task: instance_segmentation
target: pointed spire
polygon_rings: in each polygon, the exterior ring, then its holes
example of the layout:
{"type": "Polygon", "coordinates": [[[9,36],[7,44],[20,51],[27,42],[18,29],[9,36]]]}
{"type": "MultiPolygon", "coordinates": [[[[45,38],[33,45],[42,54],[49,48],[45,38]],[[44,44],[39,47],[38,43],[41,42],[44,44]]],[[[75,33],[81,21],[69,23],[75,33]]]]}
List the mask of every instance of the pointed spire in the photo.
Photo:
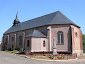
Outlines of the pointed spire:
{"type": "Polygon", "coordinates": [[[14,19],[18,20],[18,12],[17,10],[16,18],[14,19]]]}
{"type": "Polygon", "coordinates": [[[17,10],[16,19],[18,19],[18,12],[17,10]]]}
{"type": "Polygon", "coordinates": [[[18,18],[18,10],[16,16],[15,20],[18,21],[19,21],[18,18]]]}

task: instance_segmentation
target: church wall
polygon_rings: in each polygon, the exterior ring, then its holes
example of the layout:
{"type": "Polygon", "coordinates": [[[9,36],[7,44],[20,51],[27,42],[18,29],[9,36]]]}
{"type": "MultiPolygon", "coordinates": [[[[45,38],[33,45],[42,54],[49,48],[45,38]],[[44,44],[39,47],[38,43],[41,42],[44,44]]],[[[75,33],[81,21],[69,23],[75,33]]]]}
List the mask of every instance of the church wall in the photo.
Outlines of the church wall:
{"type": "Polygon", "coordinates": [[[2,48],[5,49],[7,49],[6,41],[7,35],[4,35],[3,39],[4,39],[2,48]]]}
{"type": "MultiPolygon", "coordinates": [[[[16,48],[20,48],[19,45],[19,36],[23,36],[23,31],[25,33],[25,37],[26,36],[32,31],[35,29],[36,29],[45,34],[46,36],[48,33],[48,28],[47,30],[48,26],[43,26],[45,27],[40,27],[32,29],[30,29],[22,31],[16,32],[16,48]]],[[[58,25],[60,26],[56,25],[53,25],[52,28],[52,38],[50,39],[53,39],[53,37],[56,37],[56,43],[57,41],[57,33],[60,29],[61,32],[61,30],[65,33],[65,37],[69,37],[67,35],[69,34],[67,34],[69,30],[69,26],[67,25],[58,25]]],[[[68,50],[68,44],[66,44],[68,40],[66,39],[68,38],[64,38],[64,42],[65,40],[64,45],[57,45],[57,49],[63,51],[61,50],[66,51],[68,50]]],[[[13,47],[11,46],[12,44],[11,39],[15,33],[10,33],[10,47],[13,47]]],[[[54,40],[50,41],[53,42],[53,41],[54,40]]],[[[25,42],[26,44],[26,41],[25,42]]],[[[69,40],[69,42],[70,42],[70,41],[69,40]]],[[[52,45],[52,44],[51,43],[51,45],[52,45]]],[[[52,50],[52,47],[51,48],[52,50]]]]}
{"type": "Polygon", "coordinates": [[[27,38],[29,37],[25,38],[25,49],[26,53],[27,51],[31,52],[31,45],[32,43],[31,38],[27,38]],[[27,45],[28,41],[29,39],[29,47],[27,46],[28,44],[27,45]]]}
{"type": "MultiPolygon", "coordinates": [[[[57,51],[58,50],[59,51],[67,51],[71,50],[71,34],[69,33],[71,32],[70,29],[70,25],[51,25],[51,50],[52,52],[53,42],[53,37],[55,37],[56,39],[56,44],[57,44],[57,40],[58,42],[57,37],[57,33],[58,31],[62,31],[64,35],[64,44],[63,45],[56,45],[57,51]]],[[[25,45],[24,44],[25,44],[27,39],[24,37],[26,36],[35,29],[38,30],[44,34],[48,36],[49,35],[48,31],[47,27],[48,29],[48,26],[43,26],[45,27],[40,27],[26,30],[20,31],[17,32],[4,35],[4,44],[6,39],[6,38],[9,34],[9,41],[7,46],[9,46],[6,48],[12,48],[12,44],[13,44],[12,40],[12,36],[13,38],[16,33],[16,40],[14,40],[15,44],[14,45],[15,50],[16,49],[20,48],[19,43],[19,36],[24,36],[22,37],[26,39],[23,39],[23,44],[23,48],[26,48],[24,46],[27,46],[25,45]]],[[[75,32],[79,33],[78,34],[77,38],[76,38],[74,34],[74,39],[73,37],[74,40],[73,46],[74,45],[73,47],[72,45],[73,49],[73,52],[75,52],[75,51],[79,53],[81,52],[83,48],[82,47],[82,36],[81,35],[82,33],[80,29],[74,26],[74,33],[75,35],[75,32]]],[[[49,48],[49,41],[48,43],[47,41],[48,46],[45,47],[47,48],[43,48],[42,46],[41,50],[43,51],[43,50],[47,51],[49,48]]],[[[33,46],[31,48],[33,52],[34,48],[33,50],[34,46],[35,45],[30,45],[33,46]]],[[[35,39],[30,43],[34,43],[36,40],[35,39]]],[[[37,39],[38,41],[40,40],[38,39],[37,39]]],[[[48,39],[46,40],[48,41],[48,39]]]]}
{"type": "Polygon", "coordinates": [[[80,29],[81,28],[78,28],[74,26],[72,26],[72,30],[73,28],[72,32],[73,36],[72,34],[73,38],[73,43],[72,41],[73,46],[73,53],[77,53],[77,55],[82,55],[83,53],[83,46],[82,37],[82,33],[80,29]]]}
{"type": "Polygon", "coordinates": [[[13,45],[13,49],[14,49],[16,44],[15,43],[15,39],[14,34],[16,33],[12,33],[10,34],[9,35],[9,48],[12,48],[12,44],[13,45]],[[12,42],[12,36],[14,38],[12,42]]]}
{"type": "Polygon", "coordinates": [[[31,52],[39,52],[44,51],[48,51],[48,42],[46,38],[33,38],[35,37],[31,38],[31,44],[32,48],[31,46],[31,52]],[[45,47],[43,47],[43,41],[45,41],[45,47]]]}
{"type": "Polygon", "coordinates": [[[70,30],[70,25],[54,25],[52,26],[51,27],[51,43],[52,47],[51,48],[53,47],[53,38],[54,36],[56,40],[56,45],[57,51],[70,51],[68,50],[72,48],[68,48],[72,45],[69,46],[70,43],[71,45],[71,41],[70,30]],[[58,42],[57,37],[57,33],[58,31],[62,31],[63,33],[64,40],[64,44],[59,45],[58,43],[57,45],[58,42]]]}
{"type": "Polygon", "coordinates": [[[25,31],[20,31],[16,33],[17,36],[16,37],[17,41],[16,39],[17,45],[16,47],[18,48],[16,49],[20,49],[19,41],[19,37],[22,36],[22,44],[23,42],[23,32],[25,31]]]}

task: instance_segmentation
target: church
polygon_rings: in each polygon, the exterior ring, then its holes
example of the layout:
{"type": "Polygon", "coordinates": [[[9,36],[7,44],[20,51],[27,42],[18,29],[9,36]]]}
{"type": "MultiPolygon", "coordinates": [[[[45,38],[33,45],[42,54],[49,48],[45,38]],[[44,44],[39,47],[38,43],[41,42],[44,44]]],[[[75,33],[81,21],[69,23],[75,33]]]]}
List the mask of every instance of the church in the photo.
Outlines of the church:
{"type": "Polygon", "coordinates": [[[82,30],[81,32],[80,27],[73,22],[62,13],[60,11],[56,11],[58,12],[55,12],[39,17],[29,20],[28,20],[24,22],[20,22],[18,18],[18,14],[17,12],[16,17],[14,21],[12,26],[3,34],[2,41],[2,49],[11,49],[16,50],[14,49],[19,50],[23,50],[31,52],[40,52],[44,51],[48,52],[49,51],[53,51],[53,38],[55,38],[56,44],[56,50],[58,51],[65,52],[69,51],[67,52],[77,53],[77,55],[81,55],[83,54],[83,50],[82,35],[82,30]]]}

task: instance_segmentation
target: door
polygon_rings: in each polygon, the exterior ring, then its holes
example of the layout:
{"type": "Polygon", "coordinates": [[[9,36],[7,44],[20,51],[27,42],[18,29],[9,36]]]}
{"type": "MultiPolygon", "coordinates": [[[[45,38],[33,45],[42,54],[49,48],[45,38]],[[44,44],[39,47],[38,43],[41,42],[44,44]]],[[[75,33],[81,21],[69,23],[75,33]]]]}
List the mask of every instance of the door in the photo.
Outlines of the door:
{"type": "Polygon", "coordinates": [[[31,51],[31,41],[29,40],[27,40],[27,47],[28,51],[31,51]]]}

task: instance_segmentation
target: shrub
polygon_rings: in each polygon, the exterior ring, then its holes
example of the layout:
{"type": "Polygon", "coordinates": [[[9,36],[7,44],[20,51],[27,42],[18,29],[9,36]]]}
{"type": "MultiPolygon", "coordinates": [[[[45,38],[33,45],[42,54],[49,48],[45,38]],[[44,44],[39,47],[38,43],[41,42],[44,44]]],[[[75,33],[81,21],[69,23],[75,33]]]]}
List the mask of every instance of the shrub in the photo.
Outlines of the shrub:
{"type": "Polygon", "coordinates": [[[18,51],[20,51],[20,48],[17,48],[18,51]]]}
{"type": "Polygon", "coordinates": [[[8,51],[13,51],[13,49],[11,48],[9,48],[8,51]]]}
{"type": "Polygon", "coordinates": [[[47,56],[51,59],[54,59],[54,56],[47,56]]]}
{"type": "Polygon", "coordinates": [[[57,56],[57,58],[62,59],[65,57],[63,56],[57,56]]]}
{"type": "Polygon", "coordinates": [[[83,41],[83,50],[85,54],[85,35],[84,34],[82,35],[83,41]]]}

